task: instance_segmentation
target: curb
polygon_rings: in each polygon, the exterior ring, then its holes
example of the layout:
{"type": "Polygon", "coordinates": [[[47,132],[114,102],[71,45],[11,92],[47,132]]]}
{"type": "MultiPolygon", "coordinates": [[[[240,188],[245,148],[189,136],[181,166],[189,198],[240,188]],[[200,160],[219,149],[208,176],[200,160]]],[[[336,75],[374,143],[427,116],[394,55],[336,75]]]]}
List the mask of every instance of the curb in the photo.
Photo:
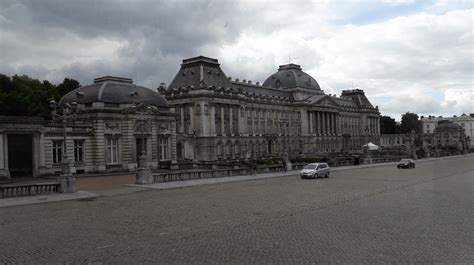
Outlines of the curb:
{"type": "Polygon", "coordinates": [[[79,191],[75,193],[54,194],[36,195],[34,196],[16,197],[0,199],[0,208],[18,206],[35,204],[55,202],[66,201],[71,200],[96,199],[100,195],[85,191],[79,191]]]}

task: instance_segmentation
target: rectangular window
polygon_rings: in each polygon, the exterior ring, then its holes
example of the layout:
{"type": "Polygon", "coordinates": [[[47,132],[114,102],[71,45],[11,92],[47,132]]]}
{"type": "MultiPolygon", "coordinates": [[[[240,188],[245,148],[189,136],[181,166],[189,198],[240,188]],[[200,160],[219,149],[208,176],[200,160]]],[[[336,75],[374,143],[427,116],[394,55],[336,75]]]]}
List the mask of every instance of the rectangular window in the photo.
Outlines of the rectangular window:
{"type": "Polygon", "coordinates": [[[74,162],[84,162],[84,140],[74,140],[74,162]]]}
{"type": "Polygon", "coordinates": [[[169,151],[168,144],[168,137],[161,137],[163,138],[159,138],[159,159],[162,160],[169,160],[168,149],[169,151]]]}
{"type": "Polygon", "coordinates": [[[119,162],[118,159],[119,155],[118,154],[118,138],[107,137],[106,140],[106,160],[107,164],[116,164],[119,162]]]}
{"type": "Polygon", "coordinates": [[[52,149],[53,157],[53,164],[61,163],[62,161],[63,143],[63,141],[61,140],[54,140],[52,141],[53,145],[52,149]]]}

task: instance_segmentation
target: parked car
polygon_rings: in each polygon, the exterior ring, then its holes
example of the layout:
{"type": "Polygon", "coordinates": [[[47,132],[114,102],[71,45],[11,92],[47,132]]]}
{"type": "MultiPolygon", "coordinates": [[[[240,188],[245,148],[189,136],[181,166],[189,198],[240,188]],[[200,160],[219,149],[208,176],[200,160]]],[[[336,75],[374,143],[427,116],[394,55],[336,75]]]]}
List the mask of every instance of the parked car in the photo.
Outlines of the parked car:
{"type": "Polygon", "coordinates": [[[401,159],[399,163],[397,164],[397,168],[415,168],[415,164],[413,160],[414,159],[401,159]]]}
{"type": "Polygon", "coordinates": [[[307,165],[301,170],[300,174],[301,178],[316,178],[314,179],[321,177],[329,177],[330,173],[330,169],[327,163],[312,163],[307,165]]]}

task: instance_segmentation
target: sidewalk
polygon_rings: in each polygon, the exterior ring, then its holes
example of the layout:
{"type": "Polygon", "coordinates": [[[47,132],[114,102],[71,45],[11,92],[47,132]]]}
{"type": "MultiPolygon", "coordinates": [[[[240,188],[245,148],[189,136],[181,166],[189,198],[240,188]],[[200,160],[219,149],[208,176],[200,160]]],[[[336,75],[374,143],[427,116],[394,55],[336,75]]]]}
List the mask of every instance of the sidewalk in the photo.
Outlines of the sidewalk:
{"type": "Polygon", "coordinates": [[[33,196],[16,197],[0,199],[0,208],[5,207],[17,206],[34,204],[52,202],[65,201],[70,200],[93,199],[99,196],[99,195],[90,192],[84,191],[79,191],[75,193],[66,193],[60,194],[61,193],[52,194],[48,194],[33,196]]]}

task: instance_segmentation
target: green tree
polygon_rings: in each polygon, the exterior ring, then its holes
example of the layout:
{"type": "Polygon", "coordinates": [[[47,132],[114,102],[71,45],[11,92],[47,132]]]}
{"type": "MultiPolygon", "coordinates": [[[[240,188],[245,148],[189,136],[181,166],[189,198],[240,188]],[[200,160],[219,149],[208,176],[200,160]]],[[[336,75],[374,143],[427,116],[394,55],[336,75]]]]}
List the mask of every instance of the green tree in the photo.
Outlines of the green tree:
{"type": "Polygon", "coordinates": [[[0,73],[0,115],[19,116],[46,116],[50,113],[49,106],[49,98],[54,97],[57,101],[66,93],[80,86],[79,82],[73,79],[65,78],[63,82],[57,86],[52,84],[46,80],[42,82],[36,79],[33,79],[26,75],[15,75],[11,78],[0,73]]]}
{"type": "Polygon", "coordinates": [[[394,118],[392,118],[389,116],[382,116],[380,119],[380,128],[381,134],[396,134],[400,132],[400,126],[396,123],[394,118]]]}
{"type": "Polygon", "coordinates": [[[415,113],[406,112],[408,113],[406,113],[402,115],[400,129],[401,133],[409,133],[413,130],[417,133],[421,133],[421,122],[419,119],[418,115],[415,113]]]}

